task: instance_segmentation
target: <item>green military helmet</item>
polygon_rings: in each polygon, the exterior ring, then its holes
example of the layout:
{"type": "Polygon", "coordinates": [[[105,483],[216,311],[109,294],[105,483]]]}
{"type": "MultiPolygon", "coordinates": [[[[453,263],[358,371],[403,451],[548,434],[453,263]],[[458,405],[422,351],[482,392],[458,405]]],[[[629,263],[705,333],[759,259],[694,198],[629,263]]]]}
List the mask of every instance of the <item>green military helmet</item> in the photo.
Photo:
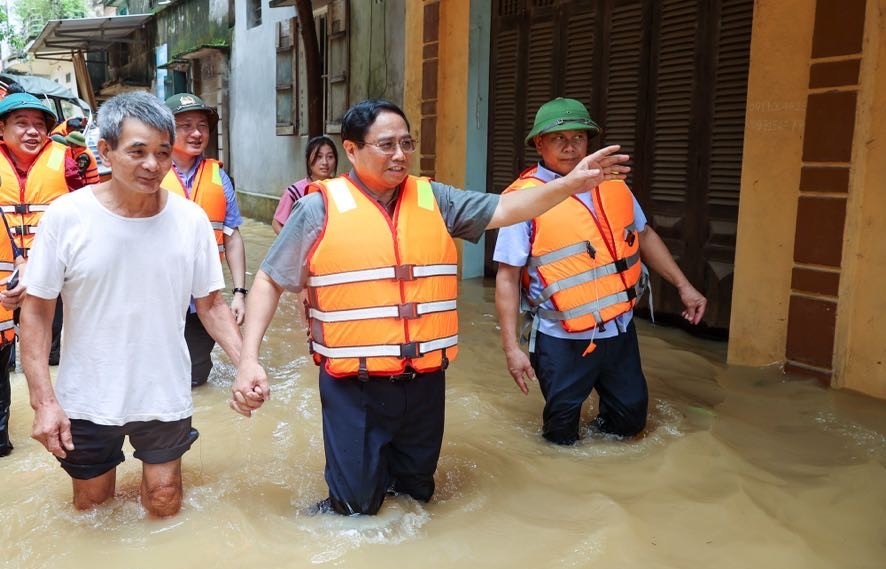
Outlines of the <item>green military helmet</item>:
{"type": "Polygon", "coordinates": [[[46,117],[47,126],[47,130],[50,131],[54,128],[58,121],[56,114],[33,95],[28,93],[14,93],[8,95],[0,101],[0,120],[4,120],[8,114],[14,111],[24,109],[35,109],[43,112],[46,117]]]}
{"type": "Polygon", "coordinates": [[[64,140],[70,145],[82,147],[87,147],[86,139],[83,133],[78,131],[72,131],[64,140]]]}
{"type": "Polygon", "coordinates": [[[579,100],[559,97],[542,105],[536,113],[533,128],[525,139],[525,143],[530,147],[534,146],[534,136],[554,132],[570,130],[588,130],[588,138],[593,137],[601,131],[600,127],[594,122],[585,106],[579,100]]]}
{"type": "Polygon", "coordinates": [[[198,96],[188,93],[179,93],[166,99],[165,103],[174,115],[192,111],[201,111],[206,113],[209,121],[210,131],[214,130],[218,122],[219,118],[215,109],[209,106],[198,96]]]}

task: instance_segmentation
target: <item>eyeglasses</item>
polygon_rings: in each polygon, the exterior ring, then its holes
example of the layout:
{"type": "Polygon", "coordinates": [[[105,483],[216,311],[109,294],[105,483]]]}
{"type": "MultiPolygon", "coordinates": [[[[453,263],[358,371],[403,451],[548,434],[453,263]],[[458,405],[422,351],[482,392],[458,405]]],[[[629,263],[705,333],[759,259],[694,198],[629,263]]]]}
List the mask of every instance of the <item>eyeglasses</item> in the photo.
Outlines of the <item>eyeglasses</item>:
{"type": "Polygon", "coordinates": [[[412,138],[403,138],[398,141],[391,139],[384,140],[377,142],[360,141],[358,144],[368,145],[376,148],[385,155],[394,155],[398,146],[406,154],[414,152],[416,148],[418,141],[412,138]]]}
{"type": "Polygon", "coordinates": [[[176,123],[175,126],[176,130],[180,131],[191,132],[196,129],[203,131],[209,131],[209,124],[205,122],[200,122],[195,124],[191,123],[176,123]]]}
{"type": "Polygon", "coordinates": [[[577,134],[568,138],[564,135],[560,134],[550,134],[547,140],[552,144],[562,148],[571,143],[574,146],[579,146],[587,143],[588,137],[584,134],[577,134]]]}

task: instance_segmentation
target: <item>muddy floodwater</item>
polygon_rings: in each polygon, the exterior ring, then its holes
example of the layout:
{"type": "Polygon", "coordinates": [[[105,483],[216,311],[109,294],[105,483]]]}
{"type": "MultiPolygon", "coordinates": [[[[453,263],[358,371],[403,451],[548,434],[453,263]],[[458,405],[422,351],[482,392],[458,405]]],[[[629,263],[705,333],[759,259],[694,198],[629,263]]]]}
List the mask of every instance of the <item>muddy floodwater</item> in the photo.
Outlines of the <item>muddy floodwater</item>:
{"type": "MultiPolygon", "coordinates": [[[[182,513],[168,520],[148,520],[138,502],[139,463],[126,446],[127,461],[118,468],[118,496],[98,510],[82,513],[72,509],[70,480],[47,451],[29,437],[32,417],[23,375],[14,373],[11,436],[16,450],[0,462],[0,567],[20,569],[205,568],[397,567],[534,568],[886,568],[886,402],[821,388],[814,382],[783,376],[777,368],[757,369],[726,366],[726,344],[695,339],[680,331],[638,322],[644,369],[650,384],[650,426],[637,440],[617,440],[588,430],[576,446],[561,448],[545,443],[540,436],[542,399],[537,386],[523,397],[505,370],[494,313],[493,289],[476,280],[462,283],[460,302],[460,357],[447,374],[446,432],[434,500],[424,505],[405,497],[389,498],[376,518],[309,514],[309,506],[326,495],[317,372],[307,353],[295,295],[285,294],[261,352],[272,381],[272,400],[251,420],[236,415],[226,406],[234,369],[220,351],[209,383],[195,391],[194,424],[202,436],[183,460],[185,495],[182,513]]],[[[249,220],[244,227],[250,271],[254,271],[274,236],[269,226],[249,220]]],[[[586,425],[594,415],[592,399],[583,417],[586,425]]]]}

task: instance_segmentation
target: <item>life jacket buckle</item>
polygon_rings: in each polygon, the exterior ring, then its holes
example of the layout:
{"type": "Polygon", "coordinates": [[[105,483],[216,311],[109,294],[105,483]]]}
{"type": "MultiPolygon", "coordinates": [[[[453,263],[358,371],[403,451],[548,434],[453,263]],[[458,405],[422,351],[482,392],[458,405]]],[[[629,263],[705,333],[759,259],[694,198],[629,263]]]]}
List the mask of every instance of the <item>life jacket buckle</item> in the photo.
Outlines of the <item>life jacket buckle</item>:
{"type": "Polygon", "coordinates": [[[590,242],[591,241],[585,241],[586,248],[589,255],[592,259],[595,259],[596,251],[595,249],[590,242]]]}
{"type": "Polygon", "coordinates": [[[415,280],[414,271],[415,264],[408,264],[404,265],[397,265],[394,267],[395,273],[394,279],[398,281],[410,281],[415,280]]]}
{"type": "Polygon", "coordinates": [[[634,242],[635,242],[636,236],[634,232],[632,231],[628,231],[625,240],[629,246],[633,246],[634,242]]]}
{"type": "Polygon", "coordinates": [[[30,213],[30,209],[29,204],[21,203],[17,203],[13,205],[14,209],[14,213],[23,215],[30,213]]]}
{"type": "Polygon", "coordinates": [[[621,258],[622,259],[617,259],[614,263],[615,268],[617,272],[624,272],[629,268],[627,259],[621,258]]]}
{"type": "Polygon", "coordinates": [[[417,303],[413,302],[398,305],[398,319],[415,319],[419,317],[417,310],[417,303]]]}
{"type": "Polygon", "coordinates": [[[419,350],[419,346],[417,342],[409,342],[411,343],[402,344],[400,347],[400,358],[417,358],[421,356],[419,350]]]}

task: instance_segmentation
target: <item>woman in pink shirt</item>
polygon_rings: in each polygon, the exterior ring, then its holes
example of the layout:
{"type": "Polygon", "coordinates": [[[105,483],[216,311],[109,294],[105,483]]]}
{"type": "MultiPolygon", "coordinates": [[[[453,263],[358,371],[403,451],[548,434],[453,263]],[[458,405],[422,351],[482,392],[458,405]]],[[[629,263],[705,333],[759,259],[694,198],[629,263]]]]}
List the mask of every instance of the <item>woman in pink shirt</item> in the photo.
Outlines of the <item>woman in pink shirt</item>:
{"type": "Polygon", "coordinates": [[[338,156],[334,142],[328,136],[320,135],[309,140],[305,152],[305,159],[308,176],[292,184],[283,192],[273,218],[271,226],[278,235],[290,214],[295,201],[303,197],[307,187],[312,182],[330,178],[336,175],[338,156]]]}

